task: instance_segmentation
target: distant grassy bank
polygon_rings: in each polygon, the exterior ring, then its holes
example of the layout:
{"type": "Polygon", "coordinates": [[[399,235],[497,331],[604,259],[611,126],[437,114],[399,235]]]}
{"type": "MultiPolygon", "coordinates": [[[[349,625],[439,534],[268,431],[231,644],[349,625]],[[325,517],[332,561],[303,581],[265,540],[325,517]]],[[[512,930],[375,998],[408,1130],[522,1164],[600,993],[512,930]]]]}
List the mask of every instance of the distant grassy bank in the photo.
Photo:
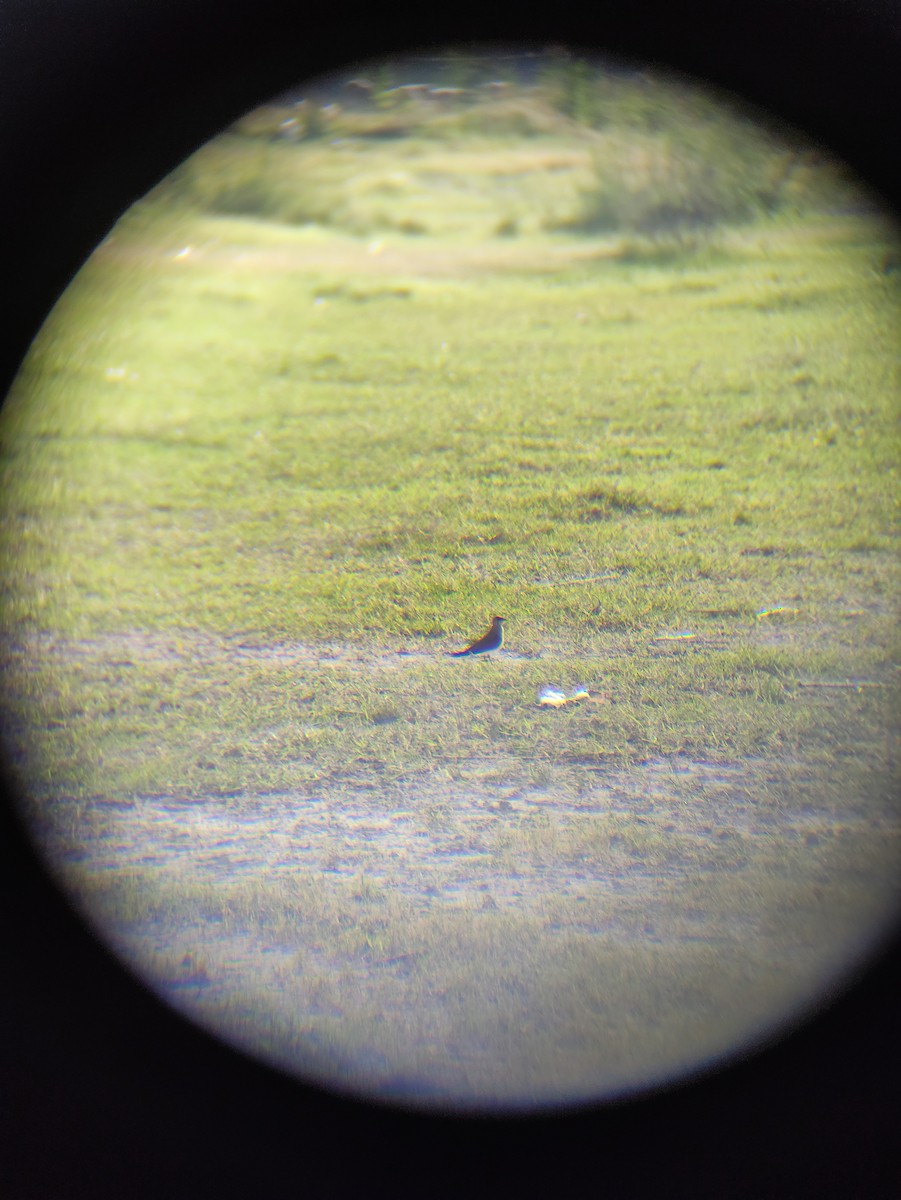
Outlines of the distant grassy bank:
{"type": "Polygon", "coordinates": [[[706,238],[713,227],[769,217],[835,213],[868,205],[861,192],[838,167],[788,131],[774,132],[721,99],[643,75],[594,73],[583,78],[577,61],[529,86],[490,83],[459,89],[383,87],[376,81],[362,105],[337,87],[328,104],[311,99],[259,108],[187,161],[159,190],[159,198],[199,211],[300,224],[314,222],[363,236],[388,231],[411,235],[526,236],[549,232],[637,234],[659,238],[706,238]]]}

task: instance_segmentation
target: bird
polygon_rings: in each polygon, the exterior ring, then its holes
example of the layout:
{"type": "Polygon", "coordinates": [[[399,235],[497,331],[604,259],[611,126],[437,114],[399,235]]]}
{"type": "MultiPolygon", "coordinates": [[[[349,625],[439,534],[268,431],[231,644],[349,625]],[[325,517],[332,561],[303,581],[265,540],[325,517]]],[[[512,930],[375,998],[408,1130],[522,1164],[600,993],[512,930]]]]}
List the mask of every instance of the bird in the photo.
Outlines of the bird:
{"type": "Polygon", "coordinates": [[[486,633],[480,638],[464,649],[452,653],[451,657],[457,657],[482,654],[500,649],[503,643],[503,623],[506,618],[494,615],[491,620],[491,625],[486,633]]]}

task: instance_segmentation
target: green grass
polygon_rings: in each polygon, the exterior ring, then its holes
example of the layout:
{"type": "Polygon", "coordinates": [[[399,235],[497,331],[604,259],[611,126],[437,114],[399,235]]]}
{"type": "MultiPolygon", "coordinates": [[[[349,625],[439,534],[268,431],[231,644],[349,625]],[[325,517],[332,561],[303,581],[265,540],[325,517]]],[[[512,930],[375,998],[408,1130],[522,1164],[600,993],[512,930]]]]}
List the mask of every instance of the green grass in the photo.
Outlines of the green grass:
{"type": "MultiPolygon", "coordinates": [[[[479,614],[504,602],[514,630],[583,621],[586,599],[605,602],[604,620],[634,627],[727,594],[753,611],[800,577],[813,584],[812,601],[829,595],[827,561],[859,551],[852,571],[893,546],[897,461],[896,298],[868,266],[876,251],[843,244],[825,231],[813,254],[785,233],[704,271],[632,270],[600,263],[547,278],[516,274],[452,281],[413,277],[417,253],[405,247],[409,275],[345,281],[322,302],[322,281],[302,269],[245,272],[232,263],[156,261],[148,285],[123,320],[92,305],[87,281],[66,302],[75,318],[40,342],[4,425],[7,526],[25,580],[40,579],[53,529],[59,585],[53,622],[88,632],[132,621],[143,628],[183,623],[298,637],[442,634],[451,614],[479,614]],[[618,587],[547,587],[611,569],[624,576],[618,587]]],[[[14,614],[25,618],[42,593],[39,585],[14,597],[14,614]]],[[[216,236],[216,223],[202,221],[196,240],[216,236]]]]}
{"type": "MultiPolygon", "coordinates": [[[[874,215],[773,221],[694,240],[497,235],[480,215],[443,231],[372,233],[372,209],[359,218],[368,236],[192,212],[157,199],[124,220],[77,279],[37,340],[0,421],[3,701],[7,746],[33,800],[28,819],[85,909],[150,976],[177,977],[183,952],[225,979],[213,932],[273,937],[287,954],[272,995],[216,991],[196,1012],[237,1039],[321,1067],[368,1044],[375,1020],[384,1021],[385,1062],[418,1077],[441,1071],[438,1042],[461,1048],[450,1091],[488,1096],[498,1079],[489,1044],[511,1063],[508,1097],[623,1085],[766,1026],[767,1012],[801,998],[884,918],[895,847],[899,413],[897,277],[880,268],[896,234],[874,215]],[[408,816],[413,833],[396,863],[368,842],[335,844],[315,880],[189,878],[176,866],[79,864],[158,800],[238,815],[268,797],[300,831],[320,801],[408,816]],[[615,900],[608,927],[565,889],[540,906],[515,903],[518,872],[622,872],[645,871],[654,894],[615,900]],[[748,813],[769,818],[773,834],[748,831],[732,791],[720,823],[694,817],[703,782],[668,816],[654,772],[682,763],[741,768],[748,813]],[[416,894],[415,848],[441,842],[481,856],[485,894],[450,895],[416,894]],[[447,658],[495,612],[507,616],[507,649],[491,661],[447,658]],[[588,686],[592,699],[554,712],[536,703],[541,685],[588,686]],[[410,953],[418,964],[406,981],[374,982],[373,967],[410,953]],[[690,912],[721,922],[723,945],[694,943],[690,912]],[[679,914],[681,942],[642,940],[664,912],[679,914]],[[149,921],[166,931],[156,958],[127,931],[149,921]],[[807,807],[819,820],[812,834],[790,824],[807,807]],[[725,927],[753,915],[753,937],[725,927]]],[[[317,147],[332,174],[308,186],[345,186],[354,156],[317,147]]],[[[484,208],[508,176],[484,171],[478,196],[484,208]]],[[[532,143],[532,172],[545,171],[548,146],[532,143]]]]}
{"type": "MultiPolygon", "coordinates": [[[[826,699],[797,689],[798,679],[886,678],[895,640],[898,427],[895,283],[874,270],[881,231],[870,220],[767,228],[735,238],[728,256],[679,268],[637,267],[599,256],[585,264],[555,242],[512,244],[504,264],[461,278],[435,277],[447,245],[420,238],[398,242],[389,271],[357,245],[358,271],[323,272],[321,254],[346,255],[341,240],[247,223],[195,218],[191,227],[124,227],[81,276],[38,341],[9,402],[2,427],[6,628],[85,638],[128,631],[175,636],[193,630],[260,641],[346,642],[376,655],[368,670],[311,671],[300,686],[316,695],[316,721],[306,749],[314,764],[347,754],[404,761],[456,755],[501,733],[511,754],[555,755],[564,722],[570,755],[731,754],[789,746],[817,730],[826,699]],[[508,648],[533,660],[465,669],[443,657],[497,610],[507,616],[508,648]],[[546,681],[581,683],[614,694],[603,714],[541,712],[532,701],[546,681]],[[399,674],[378,665],[380,650],[424,653],[399,674]],[[681,645],[652,639],[688,628],[697,638],[681,645]],[[542,250],[555,270],[549,275],[526,268],[542,250]],[[444,721],[443,696],[460,708],[455,726],[444,721]],[[372,716],[385,703],[399,720],[380,724],[372,716]],[[255,262],[276,244],[277,260],[255,262]]],[[[294,669],[254,671],[235,661],[202,692],[217,699],[212,739],[226,717],[239,744],[255,728],[293,719],[294,669]]],[[[137,738],[158,736],[175,747],[168,711],[189,715],[193,731],[208,720],[170,668],[131,686],[127,669],[116,683],[137,738]],[[140,694],[173,686],[173,700],[154,720],[140,694]]],[[[104,697],[108,680],[75,663],[72,687],[104,697]]],[[[101,743],[90,705],[82,705],[68,735],[101,743]]],[[[66,720],[66,705],[38,678],[36,701],[66,720]]],[[[182,754],[174,754],[170,770],[188,789],[197,783],[182,754]]]]}

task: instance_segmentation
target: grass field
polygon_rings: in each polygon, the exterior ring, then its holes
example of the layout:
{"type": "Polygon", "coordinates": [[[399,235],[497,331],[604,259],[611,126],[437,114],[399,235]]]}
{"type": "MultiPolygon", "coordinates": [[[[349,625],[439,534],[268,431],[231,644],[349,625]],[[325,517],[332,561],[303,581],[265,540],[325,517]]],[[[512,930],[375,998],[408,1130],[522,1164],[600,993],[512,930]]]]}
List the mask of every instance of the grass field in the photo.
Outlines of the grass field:
{"type": "MultiPolygon", "coordinates": [[[[897,235],[873,213],[762,221],[688,241],[510,231],[484,216],[491,188],[509,188],[509,171],[474,189],[472,212],[439,202],[434,145],[424,186],[409,142],[371,153],[397,157],[395,189],[420,195],[418,225],[360,233],[321,224],[290,225],[149,203],[116,228],[63,299],[28,360],[1,422],[4,702],[8,748],[32,798],[26,815],[56,871],[128,960],[166,996],[233,1041],[323,1080],[416,1102],[517,1105],[616,1092],[687,1069],[757,1037],[819,997],[872,943],[897,907],[898,275],[883,269],[897,235]],[[507,646],[489,661],[447,658],[497,612],[507,616],[507,646]],[[536,701],[546,683],[591,695],[554,712],[536,701]]],[[[523,213],[547,184],[547,152],[530,142],[533,166],[521,165],[523,213]]],[[[450,178],[482,177],[469,145],[442,151],[450,178]]],[[[582,162],[560,143],[561,206],[582,162]]],[[[321,189],[346,181],[354,160],[338,157],[321,189]]]]}

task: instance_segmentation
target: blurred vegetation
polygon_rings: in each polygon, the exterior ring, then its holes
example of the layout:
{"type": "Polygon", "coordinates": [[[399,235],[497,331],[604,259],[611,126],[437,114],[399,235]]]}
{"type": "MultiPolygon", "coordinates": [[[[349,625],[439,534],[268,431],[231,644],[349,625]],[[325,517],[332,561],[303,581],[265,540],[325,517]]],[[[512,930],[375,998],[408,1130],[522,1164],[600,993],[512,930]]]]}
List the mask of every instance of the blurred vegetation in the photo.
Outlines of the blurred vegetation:
{"type": "Polygon", "coordinates": [[[157,190],[156,199],[204,212],[297,224],[318,223],[365,236],[388,228],[407,233],[461,233],[500,236],[541,232],[610,233],[669,239],[707,235],[721,225],[749,222],[764,216],[846,212],[867,206],[864,196],[834,163],[787,131],[770,128],[726,99],[646,72],[615,70],[557,51],[548,53],[529,79],[491,77],[492,62],[454,53],[432,67],[433,83],[398,83],[400,67],[386,62],[368,78],[333,85],[332,93],[267,105],[252,112],[186,162],[157,190]],[[397,170],[397,150],[403,141],[403,170],[397,170]]]}

